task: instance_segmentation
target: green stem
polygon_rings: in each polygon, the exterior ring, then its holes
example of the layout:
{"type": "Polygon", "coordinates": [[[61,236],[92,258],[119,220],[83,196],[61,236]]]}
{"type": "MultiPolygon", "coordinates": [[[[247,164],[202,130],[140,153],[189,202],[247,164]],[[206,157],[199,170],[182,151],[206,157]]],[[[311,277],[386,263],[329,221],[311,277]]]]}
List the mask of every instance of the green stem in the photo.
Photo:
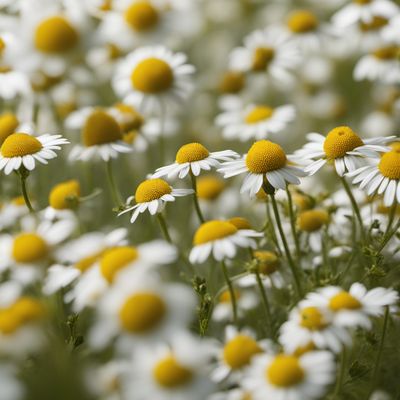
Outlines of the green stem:
{"type": "Polygon", "coordinates": [[[291,229],[296,249],[296,252],[297,260],[300,260],[301,256],[299,237],[296,231],[296,222],[293,204],[292,196],[288,187],[288,185],[286,190],[288,198],[289,213],[291,229]]]}
{"type": "Polygon", "coordinates": [[[194,190],[193,197],[194,204],[197,215],[201,223],[205,223],[205,219],[201,211],[197,195],[197,183],[196,178],[193,173],[194,172],[190,171],[191,182],[193,190],[194,190]]]}
{"type": "Polygon", "coordinates": [[[343,385],[346,368],[346,349],[344,346],[342,353],[340,368],[338,379],[335,388],[333,396],[333,399],[337,399],[343,385]]]}
{"type": "Polygon", "coordinates": [[[397,202],[395,201],[392,206],[390,210],[387,227],[386,228],[384,235],[384,237],[389,233],[391,228],[393,224],[394,218],[396,214],[397,206],[397,202]]]}
{"type": "Polygon", "coordinates": [[[233,286],[229,276],[225,262],[222,259],[221,264],[225,280],[230,294],[230,298],[232,306],[233,316],[233,321],[236,326],[238,326],[237,304],[236,298],[233,286]]]}
{"type": "Polygon", "coordinates": [[[166,221],[162,213],[157,213],[157,218],[162,232],[165,238],[168,242],[172,244],[172,240],[171,238],[168,230],[166,221]]]}
{"type": "Polygon", "coordinates": [[[267,295],[265,288],[262,282],[262,281],[258,268],[256,268],[255,273],[257,284],[261,295],[263,306],[265,312],[267,323],[267,324],[272,335],[273,337],[274,335],[274,328],[272,324],[272,319],[271,312],[267,295]]]}
{"type": "Polygon", "coordinates": [[[384,248],[393,236],[397,232],[400,227],[400,218],[392,230],[386,234],[382,241],[382,242],[377,251],[379,255],[381,253],[384,248]]]}
{"type": "Polygon", "coordinates": [[[123,206],[123,202],[120,194],[115,181],[112,171],[112,163],[111,158],[106,164],[106,168],[107,176],[109,187],[114,203],[116,207],[120,208],[123,206]]]}
{"type": "Polygon", "coordinates": [[[28,176],[28,174],[24,174],[23,172],[19,172],[20,179],[21,185],[22,193],[25,203],[27,207],[31,213],[34,213],[35,211],[33,208],[28,195],[26,185],[26,180],[28,176]]]}
{"type": "Polygon", "coordinates": [[[277,238],[273,221],[271,217],[271,214],[269,204],[267,200],[266,203],[266,215],[267,221],[263,229],[264,231],[264,235],[267,241],[269,240],[267,233],[268,230],[270,232],[271,240],[275,246],[278,254],[282,255],[277,238]]]}

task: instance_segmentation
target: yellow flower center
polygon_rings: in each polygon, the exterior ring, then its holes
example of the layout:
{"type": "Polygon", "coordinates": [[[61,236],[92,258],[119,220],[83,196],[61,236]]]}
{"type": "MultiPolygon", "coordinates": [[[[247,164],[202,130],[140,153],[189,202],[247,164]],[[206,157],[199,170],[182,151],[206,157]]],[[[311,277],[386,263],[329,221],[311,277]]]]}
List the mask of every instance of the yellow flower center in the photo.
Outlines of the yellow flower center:
{"type": "Polygon", "coordinates": [[[262,349],[254,339],[248,336],[244,335],[238,335],[228,342],[225,346],[223,350],[223,357],[225,362],[233,369],[238,369],[243,367],[249,365],[250,362],[253,356],[262,352],[262,349]]]}
{"type": "Polygon", "coordinates": [[[245,122],[249,124],[255,124],[261,121],[268,119],[272,116],[274,111],[273,108],[266,106],[256,106],[247,114],[245,118],[245,122]]]}
{"type": "Polygon", "coordinates": [[[75,267],[81,271],[81,272],[85,272],[87,270],[102,256],[103,252],[102,250],[101,252],[90,255],[86,257],[84,257],[75,263],[75,267]]]}
{"type": "Polygon", "coordinates": [[[350,127],[344,126],[339,126],[330,131],[325,139],[323,146],[323,149],[328,159],[333,160],[337,158],[340,158],[345,156],[347,152],[354,150],[355,148],[363,145],[363,141],[350,127]]]}
{"type": "Polygon", "coordinates": [[[250,222],[245,218],[241,217],[234,217],[230,219],[229,218],[228,222],[234,225],[238,230],[245,229],[252,229],[250,222]]]}
{"type": "Polygon", "coordinates": [[[189,369],[181,365],[172,354],[157,362],[153,369],[153,376],[158,385],[168,389],[174,389],[179,387],[185,385],[191,381],[193,376],[193,372],[189,369]]]}
{"type": "Polygon", "coordinates": [[[78,33],[72,25],[63,16],[53,16],[41,22],[36,28],[34,35],[34,42],[37,49],[42,52],[51,54],[68,52],[77,44],[79,38],[78,33]]]}
{"type": "Polygon", "coordinates": [[[388,152],[383,154],[378,165],[379,170],[382,175],[390,179],[394,179],[399,180],[400,178],[400,148],[388,152]]]}
{"type": "Polygon", "coordinates": [[[134,143],[138,136],[138,132],[134,130],[130,130],[132,131],[125,132],[123,135],[123,141],[128,144],[132,145],[134,143]]]}
{"type": "Polygon", "coordinates": [[[13,198],[11,202],[13,204],[19,206],[26,206],[25,200],[23,196],[20,196],[13,198]]]}
{"type": "Polygon", "coordinates": [[[123,103],[119,103],[114,106],[122,115],[122,121],[118,121],[123,132],[129,132],[127,131],[137,130],[141,128],[144,122],[143,116],[139,113],[132,107],[123,103]]]}
{"type": "Polygon", "coordinates": [[[52,208],[59,210],[74,208],[79,200],[80,194],[80,185],[78,181],[74,180],[70,180],[56,185],[51,191],[49,197],[49,203],[52,208]]]}
{"type": "Polygon", "coordinates": [[[6,44],[2,38],[0,36],[0,57],[4,51],[6,47],[6,44]]]}
{"type": "Polygon", "coordinates": [[[313,204],[313,202],[311,198],[301,193],[295,192],[293,195],[293,201],[296,206],[301,210],[303,211],[311,208],[313,204]]]}
{"type": "Polygon", "coordinates": [[[122,139],[122,135],[121,130],[116,120],[110,115],[105,112],[100,110],[96,110],[87,118],[84,126],[82,132],[82,137],[84,145],[88,147],[91,146],[104,144],[114,142],[122,139]]]}
{"type": "Polygon", "coordinates": [[[190,143],[182,146],[178,151],[176,155],[176,162],[180,164],[193,162],[203,160],[209,156],[209,152],[202,144],[194,142],[195,143],[190,143]]]}
{"type": "Polygon", "coordinates": [[[301,346],[297,347],[293,354],[294,356],[299,357],[308,352],[316,350],[316,347],[314,343],[313,342],[309,342],[309,343],[303,346],[301,346]]]}
{"type": "Polygon", "coordinates": [[[173,70],[167,62],[157,58],[149,58],[140,62],[132,72],[131,79],[132,84],[135,89],[144,93],[151,94],[158,94],[167,91],[172,87],[174,80],[173,70]]]}
{"type": "Polygon", "coordinates": [[[273,48],[267,47],[260,47],[256,49],[255,50],[253,55],[252,64],[252,70],[255,71],[262,71],[266,69],[270,63],[274,58],[275,54],[275,50],[273,48]]]}
{"type": "Polygon", "coordinates": [[[278,269],[280,265],[280,261],[278,257],[275,253],[268,251],[255,251],[254,254],[254,258],[257,260],[258,264],[258,270],[261,274],[266,275],[272,274],[273,273],[278,269]]]}
{"type": "Polygon", "coordinates": [[[292,13],[289,17],[287,21],[287,25],[290,30],[295,33],[300,33],[298,34],[307,33],[316,30],[319,24],[317,17],[311,12],[306,10],[300,10],[292,13]]]}
{"type": "Polygon", "coordinates": [[[135,247],[125,246],[117,247],[106,252],[102,258],[100,262],[100,270],[104,278],[110,283],[112,283],[117,273],[138,258],[138,252],[135,247]]]}
{"type": "Polygon", "coordinates": [[[302,212],[298,215],[297,222],[299,229],[306,232],[312,232],[316,231],[320,229],[325,225],[329,223],[330,218],[328,213],[324,210],[307,210],[302,212]]]}
{"type": "Polygon", "coordinates": [[[193,244],[195,245],[199,245],[210,242],[230,236],[236,233],[238,230],[234,225],[230,223],[225,221],[214,220],[203,223],[197,230],[194,237],[193,244]]]}
{"type": "Polygon", "coordinates": [[[368,22],[361,21],[359,24],[361,31],[367,32],[369,31],[378,30],[387,25],[388,21],[389,20],[381,16],[373,16],[372,21],[368,22]]]}
{"type": "Polygon", "coordinates": [[[232,71],[227,71],[223,76],[219,84],[219,91],[222,93],[231,94],[235,94],[241,91],[243,88],[245,84],[245,79],[243,74],[238,72],[232,71]]]}
{"type": "Polygon", "coordinates": [[[269,382],[276,386],[281,387],[289,387],[294,386],[298,384],[304,380],[305,373],[300,363],[298,358],[294,356],[286,355],[281,354],[276,357],[268,367],[266,371],[266,377],[269,382]]]}
{"type": "Polygon", "coordinates": [[[160,198],[163,196],[172,192],[172,189],[168,183],[162,179],[157,178],[155,179],[151,179],[143,181],[137,188],[135,194],[135,199],[137,203],[143,203],[152,201],[160,198]]]}
{"type": "Polygon", "coordinates": [[[353,0],[354,3],[362,5],[367,4],[368,4],[372,1],[370,0],[353,0]]]}
{"type": "Polygon", "coordinates": [[[152,29],[156,26],[159,21],[159,14],[156,8],[148,1],[135,1],[125,10],[124,15],[125,20],[133,30],[140,32],[144,32],[148,31],[152,29]]]}
{"type": "Polygon", "coordinates": [[[4,141],[5,139],[13,133],[14,133],[19,124],[19,122],[16,116],[12,113],[4,113],[4,114],[0,116],[0,146],[4,141]]]}
{"type": "Polygon", "coordinates": [[[12,251],[12,255],[15,261],[22,263],[36,262],[44,258],[48,253],[48,246],[44,239],[38,235],[34,233],[22,233],[15,237],[13,244],[12,251]]]}
{"type": "Polygon", "coordinates": [[[167,311],[165,301],[156,294],[148,292],[139,292],[129,297],[123,305],[119,312],[120,321],[124,329],[132,333],[139,334],[145,333],[157,327],[163,319],[167,311]]]}
{"type": "Polygon", "coordinates": [[[397,58],[400,54],[400,52],[399,47],[395,46],[388,46],[380,48],[379,48],[373,51],[372,54],[374,57],[383,60],[391,60],[397,58]]]}
{"type": "Polygon", "coordinates": [[[336,312],[344,309],[348,309],[353,310],[361,308],[361,303],[349,293],[344,291],[342,291],[332,297],[329,302],[329,308],[336,312]]]}
{"type": "Polygon", "coordinates": [[[269,172],[278,169],[283,168],[286,164],[286,157],[285,153],[281,147],[277,144],[267,140],[261,140],[254,143],[249,150],[246,157],[246,165],[250,172],[257,174],[261,174],[269,172]]]}
{"type": "Polygon", "coordinates": [[[391,143],[390,144],[389,146],[393,149],[391,150],[399,150],[400,152],[400,141],[396,141],[391,143]]]}
{"type": "Polygon", "coordinates": [[[311,307],[313,306],[302,309],[300,316],[301,316],[301,320],[300,325],[310,330],[319,330],[323,329],[326,325],[326,323],[322,314],[317,307],[311,307]]]}
{"type": "Polygon", "coordinates": [[[9,309],[0,309],[0,332],[4,335],[8,335],[12,334],[16,331],[17,331],[21,324],[17,316],[9,309]]]}
{"type": "MultiPolygon", "coordinates": [[[[219,302],[222,303],[231,303],[232,300],[230,291],[228,290],[224,290],[219,297],[219,302]]],[[[241,293],[237,290],[235,289],[234,291],[235,299],[239,299],[241,297],[241,293]]]]}
{"type": "Polygon", "coordinates": [[[14,133],[6,138],[1,146],[0,151],[3,157],[9,158],[16,157],[21,157],[27,155],[33,154],[38,152],[42,149],[42,145],[40,141],[34,137],[30,135],[23,133],[14,133]]]}
{"type": "Polygon", "coordinates": [[[202,176],[197,181],[197,194],[198,198],[206,200],[214,200],[221,194],[225,187],[225,184],[223,180],[213,176],[202,176]]]}

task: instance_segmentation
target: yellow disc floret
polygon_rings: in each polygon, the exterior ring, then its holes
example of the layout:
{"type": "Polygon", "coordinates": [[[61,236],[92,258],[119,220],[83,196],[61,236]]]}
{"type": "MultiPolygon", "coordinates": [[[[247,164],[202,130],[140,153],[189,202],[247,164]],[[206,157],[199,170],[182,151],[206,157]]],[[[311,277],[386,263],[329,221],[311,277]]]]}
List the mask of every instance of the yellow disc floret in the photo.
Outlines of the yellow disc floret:
{"type": "Polygon", "coordinates": [[[252,70],[255,71],[262,71],[266,69],[270,63],[274,58],[275,54],[275,50],[273,48],[267,47],[260,47],[256,49],[255,49],[252,60],[252,70]]]}
{"type": "Polygon", "coordinates": [[[49,195],[49,203],[52,208],[59,210],[74,208],[79,200],[80,192],[80,185],[78,181],[74,180],[70,180],[65,182],[58,184],[54,186],[49,195]]]}
{"type": "Polygon", "coordinates": [[[275,357],[275,358],[268,367],[266,371],[266,377],[269,382],[276,386],[281,387],[289,387],[294,386],[298,384],[303,381],[305,374],[304,370],[302,367],[298,358],[294,356],[281,354],[275,357]]]}
{"type": "Polygon", "coordinates": [[[267,140],[261,140],[254,143],[249,150],[246,157],[246,165],[250,172],[257,174],[261,174],[276,170],[282,168],[286,165],[286,155],[282,148],[277,144],[267,140]]]}
{"type": "Polygon", "coordinates": [[[3,157],[9,158],[16,157],[20,157],[36,153],[40,151],[43,147],[41,142],[36,138],[30,135],[23,133],[14,133],[6,138],[1,146],[0,151],[3,157]]]}
{"type": "Polygon", "coordinates": [[[300,230],[307,232],[313,232],[318,230],[322,228],[323,226],[328,224],[330,219],[329,213],[324,210],[319,210],[316,209],[312,210],[308,210],[300,212],[297,219],[297,223],[300,230]]]}
{"type": "MultiPolygon", "coordinates": [[[[232,302],[232,298],[231,293],[229,290],[224,290],[219,297],[219,302],[222,303],[230,303],[232,302]]],[[[240,298],[241,297],[241,293],[239,290],[235,289],[234,290],[234,295],[236,300],[240,298]]]]}
{"type": "Polygon", "coordinates": [[[210,242],[230,236],[236,233],[238,230],[234,225],[230,223],[225,221],[214,220],[203,223],[198,229],[195,234],[193,242],[194,245],[199,245],[210,242]]]}
{"type": "Polygon", "coordinates": [[[260,122],[261,121],[268,119],[272,116],[274,111],[273,108],[266,106],[262,105],[254,107],[245,117],[245,122],[249,124],[255,124],[260,122]]]}
{"type": "Polygon", "coordinates": [[[35,233],[22,233],[15,237],[12,248],[12,255],[15,261],[22,263],[26,263],[39,261],[45,257],[48,253],[48,246],[44,239],[40,236],[35,233]]]}
{"type": "Polygon", "coordinates": [[[400,148],[388,152],[383,154],[378,165],[378,168],[382,175],[390,179],[400,180],[400,148]]]}
{"type": "Polygon", "coordinates": [[[104,278],[110,283],[112,283],[116,274],[122,269],[138,258],[138,252],[136,248],[129,246],[121,246],[110,250],[105,253],[100,262],[100,270],[104,278]]]}
{"type": "Polygon", "coordinates": [[[176,155],[176,162],[180,164],[193,162],[203,160],[209,156],[209,151],[200,143],[195,142],[191,143],[181,146],[176,155]]]}
{"type": "Polygon", "coordinates": [[[387,46],[376,49],[372,53],[372,55],[376,58],[380,59],[381,60],[390,60],[395,59],[400,55],[400,51],[399,47],[395,46],[387,46]]]}
{"type": "Polygon", "coordinates": [[[339,126],[330,131],[327,136],[325,140],[323,145],[323,149],[328,159],[333,160],[337,158],[340,158],[345,156],[347,152],[352,151],[356,148],[363,145],[363,141],[350,127],[346,126],[339,126]]]}
{"type": "Polygon", "coordinates": [[[351,310],[357,309],[361,308],[361,303],[354,297],[349,293],[345,291],[341,291],[332,297],[329,302],[329,308],[333,310],[334,311],[339,311],[344,309],[351,310]]]}
{"type": "Polygon", "coordinates": [[[68,20],[61,16],[53,16],[41,22],[36,28],[34,35],[34,42],[37,49],[42,52],[51,54],[58,53],[63,53],[72,49],[78,43],[78,33],[68,20]]]}
{"type": "Polygon", "coordinates": [[[148,332],[157,327],[162,321],[167,311],[165,302],[161,297],[154,293],[148,292],[138,292],[128,298],[123,305],[119,312],[120,321],[123,328],[132,333],[141,334],[148,332]]]}
{"type": "Polygon", "coordinates": [[[131,83],[136,90],[149,94],[158,94],[167,91],[172,87],[174,80],[174,76],[173,71],[169,64],[163,60],[156,58],[148,58],[139,63],[132,72],[131,77],[131,83]]]}
{"type": "Polygon", "coordinates": [[[238,369],[247,366],[250,362],[253,356],[262,352],[261,348],[256,341],[251,337],[246,335],[240,334],[235,337],[228,342],[224,347],[223,352],[223,356],[224,360],[229,367],[233,369],[238,369]]]}
{"type": "Polygon", "coordinates": [[[318,27],[319,23],[317,18],[312,12],[305,10],[300,10],[292,13],[289,17],[287,21],[287,25],[290,30],[295,33],[300,34],[306,33],[314,31],[318,27]]]}
{"type": "Polygon", "coordinates": [[[125,10],[124,15],[125,20],[135,31],[142,32],[148,31],[154,28],[157,24],[159,20],[159,14],[156,8],[148,1],[142,0],[144,1],[135,1],[125,10]]]}
{"type": "Polygon", "coordinates": [[[172,189],[168,183],[164,180],[159,178],[149,179],[142,182],[137,188],[135,194],[135,199],[137,203],[141,203],[148,202],[159,199],[163,196],[172,192],[172,189]]]}
{"type": "Polygon", "coordinates": [[[245,218],[241,217],[234,217],[232,218],[231,218],[227,221],[229,222],[235,226],[238,230],[245,229],[252,229],[250,222],[245,218]]]}
{"type": "Polygon", "coordinates": [[[99,145],[114,142],[122,139],[122,135],[120,127],[116,120],[112,116],[105,112],[100,110],[96,110],[87,118],[84,126],[82,132],[82,137],[84,145],[89,147],[90,146],[99,145]]]}
{"type": "Polygon", "coordinates": [[[118,121],[123,132],[126,132],[140,129],[144,122],[144,118],[137,110],[130,106],[122,103],[118,103],[113,107],[116,108],[121,115],[121,119],[118,121]]]}
{"type": "Polygon", "coordinates": [[[257,262],[258,271],[262,274],[264,275],[268,275],[273,273],[278,269],[280,265],[280,261],[278,257],[274,252],[268,251],[255,251],[253,254],[257,262]]]}
{"type": "Polygon", "coordinates": [[[219,84],[219,90],[221,93],[234,94],[240,92],[243,88],[245,84],[245,79],[243,74],[239,72],[233,71],[227,71],[223,76],[219,84]]]}
{"type": "Polygon", "coordinates": [[[180,364],[173,355],[170,355],[157,362],[153,369],[153,376],[157,384],[165,388],[170,389],[174,389],[184,385],[188,383],[192,380],[193,375],[192,371],[188,368],[180,364]]]}
{"type": "Polygon", "coordinates": [[[214,200],[221,194],[225,187],[225,184],[223,180],[217,177],[213,176],[203,176],[198,178],[197,183],[197,194],[198,198],[206,200],[214,200]]]}
{"type": "Polygon", "coordinates": [[[18,118],[12,113],[7,112],[7,113],[2,114],[0,117],[0,145],[2,144],[7,137],[14,133],[19,124],[18,118]]]}
{"type": "Polygon", "coordinates": [[[301,318],[300,325],[308,329],[313,330],[318,330],[323,329],[326,325],[326,323],[323,315],[320,310],[316,307],[310,306],[311,307],[306,307],[301,310],[300,316],[301,318]]]}

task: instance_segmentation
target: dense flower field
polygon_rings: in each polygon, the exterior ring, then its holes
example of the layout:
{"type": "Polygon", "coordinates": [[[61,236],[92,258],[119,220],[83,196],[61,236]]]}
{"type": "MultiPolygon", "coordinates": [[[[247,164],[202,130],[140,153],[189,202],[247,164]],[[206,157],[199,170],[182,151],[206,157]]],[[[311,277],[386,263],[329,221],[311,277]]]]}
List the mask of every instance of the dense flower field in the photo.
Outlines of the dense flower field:
{"type": "Polygon", "coordinates": [[[400,3],[395,0],[0,0],[0,400],[400,400],[399,368],[400,362],[400,136],[400,44],[400,3]]]}

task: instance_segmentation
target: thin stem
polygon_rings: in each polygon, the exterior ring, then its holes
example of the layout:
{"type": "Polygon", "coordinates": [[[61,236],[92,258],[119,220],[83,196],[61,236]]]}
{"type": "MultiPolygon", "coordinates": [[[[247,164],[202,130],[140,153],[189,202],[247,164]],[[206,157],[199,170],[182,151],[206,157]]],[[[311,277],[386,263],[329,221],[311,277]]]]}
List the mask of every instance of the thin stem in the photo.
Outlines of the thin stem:
{"type": "Polygon", "coordinates": [[[160,161],[162,165],[164,165],[165,159],[165,140],[164,136],[165,132],[165,108],[161,101],[160,103],[160,109],[159,122],[160,124],[159,141],[160,161]]]}
{"type": "Polygon", "coordinates": [[[397,232],[400,227],[400,218],[392,230],[386,234],[386,235],[383,239],[381,244],[377,251],[379,255],[381,252],[393,236],[397,232]]]}
{"type": "Polygon", "coordinates": [[[197,195],[197,183],[196,178],[193,173],[194,172],[190,171],[191,182],[193,190],[194,190],[193,197],[194,204],[197,215],[201,223],[205,223],[205,219],[201,211],[197,195]]]}
{"type": "Polygon", "coordinates": [[[287,186],[286,190],[288,198],[289,213],[291,229],[296,249],[296,252],[297,260],[300,260],[301,254],[300,248],[299,237],[296,231],[296,223],[294,210],[292,196],[288,186],[287,186]]]}
{"type": "Polygon", "coordinates": [[[389,233],[391,228],[393,224],[394,218],[396,214],[397,206],[397,202],[395,201],[392,206],[390,210],[387,227],[386,228],[384,235],[384,237],[389,233]]]}
{"type": "Polygon", "coordinates": [[[157,218],[162,232],[166,240],[170,243],[172,243],[172,239],[171,238],[168,230],[166,221],[162,213],[157,213],[157,218]]]}
{"type": "Polygon", "coordinates": [[[106,169],[109,186],[110,191],[114,202],[115,206],[119,208],[122,207],[123,203],[122,199],[116,184],[112,171],[112,165],[111,158],[106,164],[106,169]]]}
{"type": "Polygon", "coordinates": [[[31,213],[34,213],[35,211],[33,208],[28,195],[26,186],[26,182],[27,176],[24,174],[20,172],[19,173],[21,185],[22,193],[25,203],[27,206],[27,207],[31,213]]]}
{"type": "Polygon", "coordinates": [[[271,217],[270,206],[269,208],[269,203],[270,202],[266,201],[266,214],[267,220],[263,229],[265,238],[268,241],[267,229],[270,233],[271,239],[276,248],[277,251],[279,255],[282,255],[281,252],[277,238],[273,221],[271,217]]]}
{"type": "Polygon", "coordinates": [[[272,193],[270,196],[274,213],[275,218],[280,236],[284,247],[285,253],[287,259],[294,278],[296,289],[298,293],[299,297],[302,297],[303,293],[296,265],[295,265],[289,249],[288,245],[282,225],[277,204],[275,197],[272,193]]]}
{"type": "Polygon", "coordinates": [[[333,396],[333,400],[337,398],[343,385],[346,367],[346,349],[344,346],[342,353],[341,359],[340,368],[338,379],[336,384],[333,396]]]}
{"type": "Polygon", "coordinates": [[[236,298],[233,286],[229,276],[225,262],[222,259],[221,264],[225,280],[230,294],[230,298],[232,306],[233,316],[233,321],[236,326],[238,326],[237,305],[236,298]]]}
{"type": "Polygon", "coordinates": [[[257,283],[261,296],[264,310],[266,315],[267,323],[267,324],[272,335],[273,337],[274,335],[274,328],[272,324],[272,318],[268,299],[267,294],[260,275],[258,268],[256,268],[255,273],[257,283]]]}

